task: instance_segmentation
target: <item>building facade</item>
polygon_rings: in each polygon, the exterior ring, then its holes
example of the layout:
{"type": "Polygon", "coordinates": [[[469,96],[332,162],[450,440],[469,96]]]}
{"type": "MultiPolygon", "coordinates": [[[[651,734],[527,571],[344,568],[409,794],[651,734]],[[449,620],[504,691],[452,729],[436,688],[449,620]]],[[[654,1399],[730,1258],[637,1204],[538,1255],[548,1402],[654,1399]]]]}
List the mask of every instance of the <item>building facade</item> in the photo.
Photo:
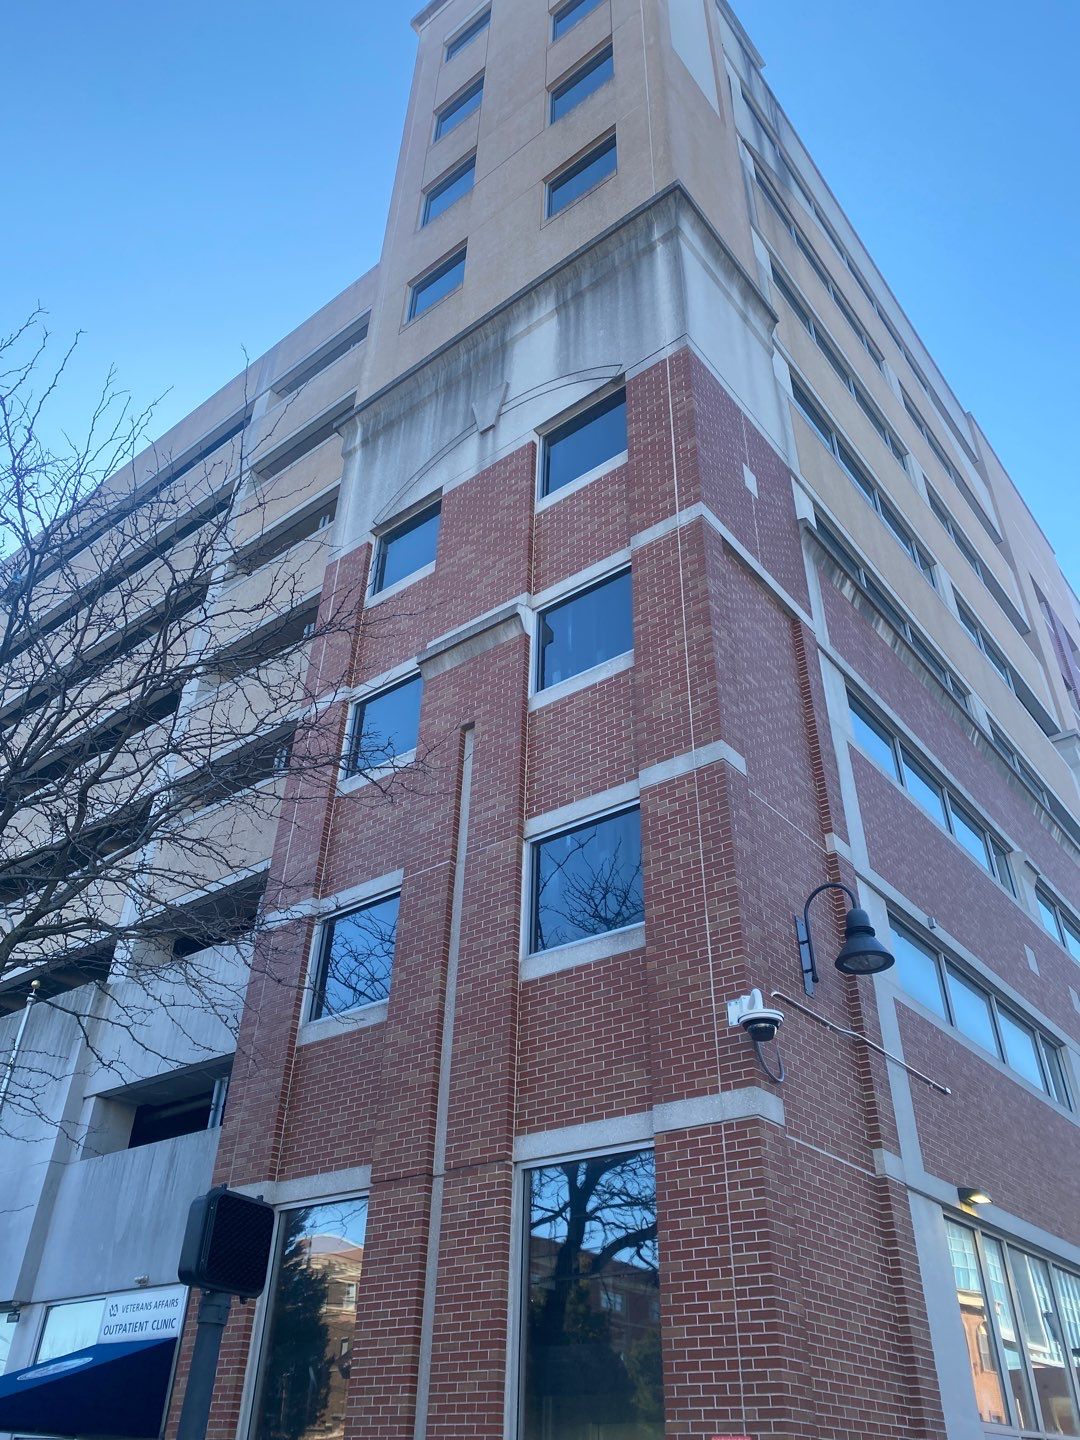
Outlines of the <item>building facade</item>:
{"type": "MultiPolygon", "coordinates": [[[[47,1101],[58,1121],[3,1142],[0,1297],[9,1304],[8,1372],[94,1344],[115,1296],[171,1294],[187,1202],[213,1182],[265,1196],[280,1212],[268,1291],[228,1322],[210,1432],[218,1440],[654,1440],[661,1436],[823,1440],[1080,1436],[1080,721],[1080,606],[982,429],[951,392],[763,79],[761,58],[724,0],[435,0],[417,16],[418,58],[381,263],[165,437],[171,455],[195,454],[243,421],[262,540],[286,542],[309,607],[361,594],[351,635],[314,648],[310,670],[342,763],[329,777],[284,773],[271,818],[207,889],[256,883],[262,918],[254,944],[221,948],[213,963],[248,976],[235,1040],[227,1016],[157,1014],[169,1068],[100,1069],[74,990],[28,1013],[29,1042],[61,1059],[47,1101]],[[861,979],[834,970],[847,905],[834,889],[810,909],[820,980],[805,992],[793,919],[819,885],[847,885],[897,962],[861,979]],[[755,1049],[730,1007],[756,992],[785,1015],[777,1040],[755,1049]],[[349,758],[375,735],[394,783],[349,758]]],[[[164,1432],[176,1426],[193,1330],[188,1314],[164,1432]]],[[[24,991],[14,986],[0,1037],[13,1046],[24,991]]]]}

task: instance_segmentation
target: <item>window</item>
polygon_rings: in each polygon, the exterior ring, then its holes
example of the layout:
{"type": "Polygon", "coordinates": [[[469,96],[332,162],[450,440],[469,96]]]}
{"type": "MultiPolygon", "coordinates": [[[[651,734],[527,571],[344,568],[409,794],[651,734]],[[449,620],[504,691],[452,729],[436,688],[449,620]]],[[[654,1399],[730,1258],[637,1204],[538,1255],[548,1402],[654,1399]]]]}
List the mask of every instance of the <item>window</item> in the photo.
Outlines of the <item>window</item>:
{"type": "Polygon", "coordinates": [[[357,703],[354,708],[349,729],[345,769],[348,776],[386,766],[413,752],[417,745],[422,686],[421,678],[417,675],[357,703]]]}
{"type": "Polygon", "coordinates": [[[946,1232],[967,1343],[976,1403],[981,1420],[995,1424],[1011,1424],[1024,1430],[1057,1435],[1080,1435],[1080,1276],[1037,1255],[947,1218],[946,1232]]]}
{"type": "Polygon", "coordinates": [[[1050,799],[1046,788],[1034,770],[1025,761],[1017,748],[991,719],[989,723],[991,739],[997,751],[1044,807],[1049,807],[1050,799]]]}
{"type": "Polygon", "coordinates": [[[1020,1076],[1065,1107],[1071,1108],[1060,1046],[1013,1011],[994,994],[936,950],[914,936],[900,921],[889,919],[894,941],[895,977],[902,990],[1007,1065],[1020,1076]]]}
{"type": "Polygon", "coordinates": [[[541,612],[539,619],[537,689],[544,689],[632,649],[633,637],[630,570],[625,570],[563,600],[541,612]]]}
{"type": "Polygon", "coordinates": [[[936,587],[934,562],[916,539],[890,503],[884,496],[877,483],[857,458],[825,414],[811,398],[799,380],[792,373],[792,394],[797,406],[886,525],[893,536],[930,584],[936,587]]]}
{"type": "Polygon", "coordinates": [[[441,502],[437,501],[382,534],[378,539],[373,588],[373,593],[378,593],[430,564],[434,563],[440,526],[441,502]]]}
{"type": "Polygon", "coordinates": [[[641,923],[644,919],[639,811],[637,807],[592,820],[532,843],[532,908],[531,951],[537,952],[641,923]]]}
{"type": "Polygon", "coordinates": [[[839,566],[858,586],[871,605],[908,644],[918,657],[964,710],[969,710],[970,692],[957,675],[941,658],[921,633],[884,591],[873,576],[819,513],[815,523],[818,539],[839,566]]]}
{"type": "Polygon", "coordinates": [[[282,1211],[280,1217],[274,1270],[255,1406],[252,1440],[320,1440],[329,1434],[342,1434],[352,1339],[356,1321],[355,1307],[347,1303],[348,1287],[360,1285],[366,1226],[366,1200],[357,1198],[282,1211]]]}
{"type": "Polygon", "coordinates": [[[627,451],[626,391],[620,389],[548,432],[543,439],[542,479],[541,493],[546,496],[588,474],[627,451]]]}
{"type": "Polygon", "coordinates": [[[974,644],[981,650],[1010,689],[1015,689],[1012,668],[998,649],[990,639],[983,627],[963,601],[956,595],[958,615],[974,644]]]}
{"type": "Polygon", "coordinates": [[[568,1161],[526,1172],[527,1254],[528,1283],[523,1328],[522,1440],[576,1440],[585,1435],[625,1436],[629,1440],[662,1440],[665,1426],[661,1368],[655,1166],[651,1150],[568,1161]]]}
{"type": "Polygon", "coordinates": [[[447,42],[445,49],[445,61],[451,60],[473,40],[488,29],[490,21],[490,9],[486,9],[469,23],[447,42]]]}
{"type": "Polygon", "coordinates": [[[612,135],[571,165],[547,184],[547,215],[551,217],[559,213],[615,172],[617,167],[616,137],[612,135]]]}
{"type": "Polygon", "coordinates": [[[551,95],[550,118],[553,124],[613,77],[613,49],[609,44],[553,89],[551,95]]]}
{"type": "Polygon", "coordinates": [[[415,319],[461,286],[464,278],[467,248],[463,248],[415,282],[410,289],[408,307],[408,320],[415,319]]]}
{"type": "Polygon", "coordinates": [[[454,129],[470,115],[479,109],[482,101],[484,82],[484,78],[482,74],[463,91],[437,111],[433,140],[437,141],[454,129]]]}
{"type": "Polygon", "coordinates": [[[948,457],[940,443],[905,390],[901,387],[902,400],[908,415],[946,473],[955,483],[959,483],[958,472],[948,457]]]}
{"type": "Polygon", "coordinates": [[[97,1343],[105,1306],[105,1297],[65,1302],[48,1307],[34,1363],[44,1363],[89,1347],[97,1343]]]}
{"type": "Polygon", "coordinates": [[[901,783],[903,787],[937,824],[951,833],[975,860],[1015,897],[1016,890],[1006,850],[1002,842],[956,798],[908,748],[849,691],[848,700],[855,740],[880,767],[901,783]]]}
{"type": "Polygon", "coordinates": [[[436,218],[472,189],[475,175],[475,156],[471,156],[428,190],[425,195],[422,224],[426,225],[436,218]]]}
{"type": "Polygon", "coordinates": [[[274,394],[280,399],[284,398],[298,390],[311,379],[365,340],[368,334],[370,315],[365,314],[321,347],[315,353],[283,377],[274,385],[274,394]]]}
{"type": "Polygon", "coordinates": [[[552,38],[556,41],[588,14],[599,6],[604,0],[570,0],[557,9],[552,16],[553,23],[552,38]]]}
{"type": "Polygon", "coordinates": [[[1042,889],[1037,889],[1036,896],[1040,917],[1045,930],[1067,949],[1074,959],[1080,962],[1080,922],[1042,889]]]}
{"type": "Polygon", "coordinates": [[[394,895],[370,903],[329,920],[321,926],[318,939],[318,956],[311,1019],[340,1014],[385,1001],[389,994],[396,940],[399,897],[394,895]]]}

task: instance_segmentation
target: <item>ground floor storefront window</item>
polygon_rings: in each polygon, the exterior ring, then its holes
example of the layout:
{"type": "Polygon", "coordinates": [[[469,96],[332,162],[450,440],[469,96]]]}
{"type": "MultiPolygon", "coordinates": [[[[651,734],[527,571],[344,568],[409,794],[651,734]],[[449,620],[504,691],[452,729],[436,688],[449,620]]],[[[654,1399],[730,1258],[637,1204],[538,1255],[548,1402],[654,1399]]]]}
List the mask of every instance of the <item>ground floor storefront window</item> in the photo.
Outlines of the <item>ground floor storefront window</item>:
{"type": "Polygon", "coordinates": [[[360,1197],[282,1211],[251,1440],[340,1440],[344,1433],[344,1410],[364,1246],[367,1204],[360,1197]]]}
{"type": "Polygon", "coordinates": [[[527,1171],[527,1271],[524,1333],[523,1440],[662,1440],[664,1431],[654,1153],[645,1150],[562,1162],[527,1171]]]}

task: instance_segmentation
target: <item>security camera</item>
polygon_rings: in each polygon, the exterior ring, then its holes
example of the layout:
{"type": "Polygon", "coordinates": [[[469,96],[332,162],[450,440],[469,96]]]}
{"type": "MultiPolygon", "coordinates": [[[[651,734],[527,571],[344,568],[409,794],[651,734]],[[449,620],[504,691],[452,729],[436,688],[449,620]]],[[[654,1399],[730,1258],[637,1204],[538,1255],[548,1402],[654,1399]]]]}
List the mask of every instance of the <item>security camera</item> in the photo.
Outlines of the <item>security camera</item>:
{"type": "Polygon", "coordinates": [[[739,1016],[738,1022],[754,1043],[762,1043],[774,1040],[780,1027],[784,1022],[784,1016],[779,1010],[761,1007],[747,1010],[739,1016]]]}

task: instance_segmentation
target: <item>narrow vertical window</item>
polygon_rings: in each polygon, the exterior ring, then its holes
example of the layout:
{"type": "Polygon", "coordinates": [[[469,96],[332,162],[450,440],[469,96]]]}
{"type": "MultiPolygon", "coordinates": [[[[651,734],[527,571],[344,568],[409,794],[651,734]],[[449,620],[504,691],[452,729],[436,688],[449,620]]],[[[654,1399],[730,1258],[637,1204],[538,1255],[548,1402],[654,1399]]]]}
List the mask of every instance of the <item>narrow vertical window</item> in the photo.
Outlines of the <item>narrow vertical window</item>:
{"type": "Polygon", "coordinates": [[[320,1440],[343,1433],[346,1395],[364,1249],[367,1201],[361,1198],[286,1210],[281,1215],[252,1440],[320,1440]]]}
{"type": "Polygon", "coordinates": [[[1044,1260],[1010,1248],[1009,1257],[1015,1282],[1022,1332],[1045,1429],[1053,1434],[1080,1435],[1080,1422],[1072,1399],[1061,1324],[1053,1297],[1048,1266],[1044,1260]]]}
{"type": "Polygon", "coordinates": [[[651,1150],[564,1162],[527,1172],[527,1301],[524,1330],[523,1440],[581,1440],[587,1436],[608,1436],[622,1440],[662,1440],[664,1432],[655,1175],[651,1150]]]}
{"type": "Polygon", "coordinates": [[[994,1341],[986,1293],[980,1269],[974,1234],[965,1227],[946,1221],[946,1230],[955,1286],[961,1314],[980,1419],[991,1424],[1008,1424],[1009,1418],[999,1367],[994,1356],[994,1341]]]}

